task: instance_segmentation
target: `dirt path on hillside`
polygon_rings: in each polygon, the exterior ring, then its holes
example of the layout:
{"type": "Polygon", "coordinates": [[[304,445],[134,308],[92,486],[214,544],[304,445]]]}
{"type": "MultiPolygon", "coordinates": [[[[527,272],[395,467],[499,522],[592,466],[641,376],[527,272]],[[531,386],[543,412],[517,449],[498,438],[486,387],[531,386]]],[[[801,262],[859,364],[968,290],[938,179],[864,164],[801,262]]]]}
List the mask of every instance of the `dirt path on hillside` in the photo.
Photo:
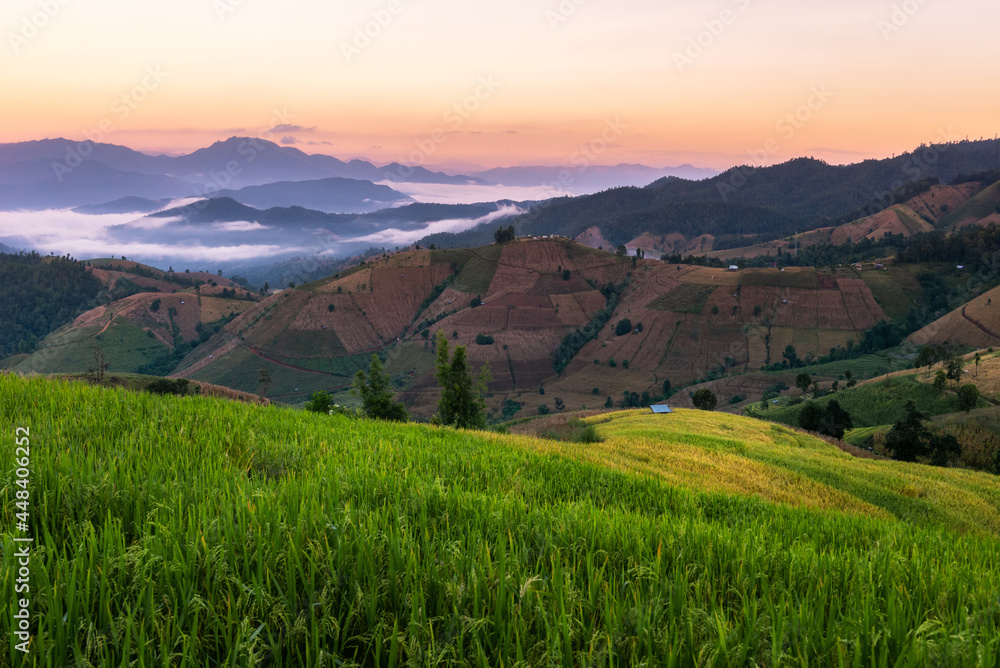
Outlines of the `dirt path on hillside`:
{"type": "Polygon", "coordinates": [[[963,306],[961,314],[967,321],[989,336],[995,339],[1000,339],[1000,335],[993,332],[967,314],[966,311],[967,305],[963,306]]]}

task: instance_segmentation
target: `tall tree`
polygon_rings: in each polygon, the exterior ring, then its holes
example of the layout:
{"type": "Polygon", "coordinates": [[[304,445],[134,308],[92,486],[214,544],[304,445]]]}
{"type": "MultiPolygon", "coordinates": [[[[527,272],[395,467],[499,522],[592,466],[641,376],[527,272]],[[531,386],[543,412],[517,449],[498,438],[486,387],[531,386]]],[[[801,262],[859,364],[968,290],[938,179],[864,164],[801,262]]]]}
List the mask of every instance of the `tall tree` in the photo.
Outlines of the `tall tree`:
{"type": "Polygon", "coordinates": [[[263,399],[265,395],[268,387],[271,383],[271,378],[268,370],[264,368],[258,369],[257,383],[260,389],[260,395],[263,399]]]}
{"type": "Polygon", "coordinates": [[[437,416],[441,423],[464,429],[481,429],[486,427],[485,404],[483,398],[488,384],[492,379],[490,368],[488,364],[482,367],[478,380],[474,383],[469,373],[466,350],[465,346],[456,346],[452,355],[447,339],[442,332],[438,332],[437,343],[436,377],[442,390],[437,416]]]}
{"type": "Polygon", "coordinates": [[[368,419],[396,422],[405,422],[408,418],[408,414],[403,404],[394,402],[394,394],[391,388],[390,380],[384,369],[382,362],[377,355],[372,355],[368,375],[359,370],[355,376],[352,392],[360,396],[362,403],[362,412],[368,419]]]}

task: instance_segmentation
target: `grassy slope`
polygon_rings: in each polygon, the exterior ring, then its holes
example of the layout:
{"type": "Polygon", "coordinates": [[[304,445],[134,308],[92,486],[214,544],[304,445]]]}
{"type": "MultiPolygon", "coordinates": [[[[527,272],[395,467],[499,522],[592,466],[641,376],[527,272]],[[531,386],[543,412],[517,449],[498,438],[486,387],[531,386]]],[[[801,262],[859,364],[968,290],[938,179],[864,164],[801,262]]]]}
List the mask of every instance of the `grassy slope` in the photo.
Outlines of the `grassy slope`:
{"type": "MultiPolygon", "coordinates": [[[[909,375],[891,377],[886,380],[871,382],[818,399],[816,403],[823,407],[832,401],[836,401],[851,414],[855,427],[859,428],[893,424],[904,416],[906,401],[913,400],[919,409],[933,416],[959,412],[960,408],[957,395],[950,391],[940,394],[927,382],[920,382],[914,372],[909,375]]],[[[794,425],[798,425],[798,414],[804,404],[769,409],[764,416],[769,420],[794,425]]],[[[989,406],[985,400],[980,400],[980,408],[989,406]]]]}
{"type": "MultiPolygon", "coordinates": [[[[393,665],[398,661],[460,665],[602,665],[679,664],[857,665],[928,664],[994,665],[1000,653],[996,593],[1000,588],[998,539],[985,533],[955,534],[940,527],[967,524],[984,508],[967,507],[964,521],[932,489],[919,503],[941,512],[910,518],[931,528],[885,519],[857,499],[850,513],[811,510],[718,491],[687,491],[660,479],[582,462],[588,456],[530,439],[351,421],[198,398],[164,398],[0,375],[0,429],[29,426],[32,434],[32,532],[38,541],[32,566],[34,661],[118,665],[127,658],[176,665],[313,665],[336,656],[338,665],[393,665]]],[[[815,480],[828,469],[851,479],[839,494],[865,484],[873,494],[897,480],[933,488],[920,467],[874,462],[853,463],[810,438],[730,417],[680,413],[665,421],[625,412],[599,427],[622,457],[655,460],[657,451],[702,449],[705,465],[761,465],[785,470],[772,484],[823,490],[815,480]],[[706,430],[731,429],[730,440],[702,436],[706,430]]],[[[995,516],[998,490],[995,477],[956,474],[940,483],[958,495],[976,493],[995,516]]],[[[13,525],[13,447],[0,453],[3,527],[13,525]]],[[[11,600],[14,574],[11,544],[6,538],[0,589],[11,600]]],[[[695,463],[696,475],[683,484],[697,488],[714,475],[695,463]]],[[[10,606],[0,617],[11,628],[10,606]]]]}
{"type": "Polygon", "coordinates": [[[986,187],[960,207],[951,212],[939,221],[939,227],[945,229],[953,228],[963,222],[970,219],[975,220],[987,217],[997,212],[996,206],[1000,201],[1000,181],[986,187]]]}

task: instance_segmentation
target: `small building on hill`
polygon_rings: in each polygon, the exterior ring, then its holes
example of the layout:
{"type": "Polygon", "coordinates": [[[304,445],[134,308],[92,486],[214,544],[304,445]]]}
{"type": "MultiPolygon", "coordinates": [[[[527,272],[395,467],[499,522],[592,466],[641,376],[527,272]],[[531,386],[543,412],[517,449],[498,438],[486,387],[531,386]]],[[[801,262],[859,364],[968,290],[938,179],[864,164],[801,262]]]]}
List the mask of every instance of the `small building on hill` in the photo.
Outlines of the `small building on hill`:
{"type": "Polygon", "coordinates": [[[730,272],[738,272],[739,270],[739,266],[737,265],[730,265],[729,269],[727,270],[730,272]]]}
{"type": "Polygon", "coordinates": [[[666,405],[651,405],[650,408],[654,414],[668,414],[673,413],[672,409],[666,405]]]}

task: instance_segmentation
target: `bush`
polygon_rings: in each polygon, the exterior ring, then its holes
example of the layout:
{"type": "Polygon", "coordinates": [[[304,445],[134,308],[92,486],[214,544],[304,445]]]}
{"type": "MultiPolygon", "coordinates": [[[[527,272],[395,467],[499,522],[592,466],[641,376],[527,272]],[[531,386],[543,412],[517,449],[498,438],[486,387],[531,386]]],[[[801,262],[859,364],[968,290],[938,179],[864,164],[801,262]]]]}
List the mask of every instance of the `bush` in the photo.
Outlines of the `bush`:
{"type": "Polygon", "coordinates": [[[550,412],[550,410],[546,404],[541,404],[538,408],[538,414],[541,415],[548,415],[550,412]]]}
{"type": "Polygon", "coordinates": [[[304,407],[306,411],[318,413],[329,414],[332,407],[331,397],[324,391],[316,391],[311,396],[310,400],[306,403],[304,407]]]}
{"type": "Polygon", "coordinates": [[[491,335],[477,334],[476,339],[476,344],[481,346],[494,345],[494,339],[491,335]]]}
{"type": "Polygon", "coordinates": [[[715,394],[711,390],[704,388],[692,394],[692,400],[696,409],[707,411],[714,411],[718,403],[718,400],[715,394]]]}
{"type": "Polygon", "coordinates": [[[798,419],[799,427],[807,431],[818,432],[824,415],[824,409],[814,402],[808,402],[799,412],[798,419]]]}
{"type": "Polygon", "coordinates": [[[632,324],[629,318],[625,318],[618,322],[616,326],[615,332],[616,336],[624,336],[632,332],[632,324]]]}
{"type": "Polygon", "coordinates": [[[189,380],[183,378],[174,380],[163,378],[152,382],[145,388],[148,392],[161,395],[173,395],[184,396],[190,393],[189,380]]]}
{"type": "Polygon", "coordinates": [[[967,413],[974,409],[980,400],[980,392],[977,386],[972,384],[965,384],[958,391],[958,396],[960,408],[967,413]]]}

